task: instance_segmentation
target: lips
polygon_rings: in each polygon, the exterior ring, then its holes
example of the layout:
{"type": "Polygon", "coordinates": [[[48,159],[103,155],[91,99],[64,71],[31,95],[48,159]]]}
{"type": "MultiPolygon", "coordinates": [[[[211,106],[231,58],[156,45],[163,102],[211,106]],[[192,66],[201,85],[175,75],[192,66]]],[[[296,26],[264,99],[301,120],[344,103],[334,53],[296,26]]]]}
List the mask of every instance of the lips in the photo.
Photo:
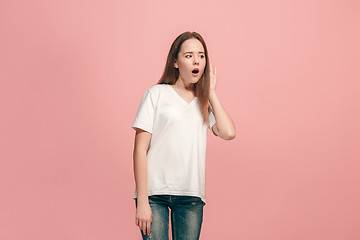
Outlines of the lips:
{"type": "Polygon", "coordinates": [[[194,68],[192,71],[193,75],[194,73],[195,75],[199,73],[199,69],[198,68],[194,68]]]}

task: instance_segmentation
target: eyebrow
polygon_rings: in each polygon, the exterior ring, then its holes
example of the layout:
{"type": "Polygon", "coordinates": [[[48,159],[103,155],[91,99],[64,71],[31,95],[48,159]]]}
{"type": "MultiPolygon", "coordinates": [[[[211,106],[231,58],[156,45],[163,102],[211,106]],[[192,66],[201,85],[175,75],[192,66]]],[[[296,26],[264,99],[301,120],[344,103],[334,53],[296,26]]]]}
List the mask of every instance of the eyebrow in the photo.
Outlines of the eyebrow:
{"type": "MultiPolygon", "coordinates": [[[[190,53],[194,53],[192,52],[186,52],[183,54],[190,53]]],[[[204,52],[200,52],[198,53],[204,54],[204,52]]]]}

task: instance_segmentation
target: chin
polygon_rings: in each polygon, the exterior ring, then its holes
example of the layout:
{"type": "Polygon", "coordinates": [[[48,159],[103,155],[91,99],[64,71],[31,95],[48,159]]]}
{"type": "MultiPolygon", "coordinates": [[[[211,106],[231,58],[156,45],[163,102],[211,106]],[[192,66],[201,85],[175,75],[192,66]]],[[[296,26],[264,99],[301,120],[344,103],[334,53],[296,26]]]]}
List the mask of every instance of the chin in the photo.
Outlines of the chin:
{"type": "Polygon", "coordinates": [[[195,80],[197,81],[191,81],[192,84],[195,84],[199,82],[199,80],[195,80]]]}
{"type": "Polygon", "coordinates": [[[192,78],[190,82],[192,83],[196,83],[200,81],[199,80],[202,78],[197,78],[199,79],[195,78],[193,80],[192,78]]]}

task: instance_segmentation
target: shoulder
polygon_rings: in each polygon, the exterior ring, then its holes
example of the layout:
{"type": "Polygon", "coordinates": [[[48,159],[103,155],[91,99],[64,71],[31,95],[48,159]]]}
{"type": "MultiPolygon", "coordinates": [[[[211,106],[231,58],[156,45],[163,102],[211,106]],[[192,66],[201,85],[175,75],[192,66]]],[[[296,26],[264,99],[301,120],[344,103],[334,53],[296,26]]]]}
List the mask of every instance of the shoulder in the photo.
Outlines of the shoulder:
{"type": "Polygon", "coordinates": [[[165,91],[168,86],[165,86],[168,84],[157,84],[151,87],[146,90],[147,92],[151,92],[149,93],[154,96],[158,96],[164,91],[165,91]]]}

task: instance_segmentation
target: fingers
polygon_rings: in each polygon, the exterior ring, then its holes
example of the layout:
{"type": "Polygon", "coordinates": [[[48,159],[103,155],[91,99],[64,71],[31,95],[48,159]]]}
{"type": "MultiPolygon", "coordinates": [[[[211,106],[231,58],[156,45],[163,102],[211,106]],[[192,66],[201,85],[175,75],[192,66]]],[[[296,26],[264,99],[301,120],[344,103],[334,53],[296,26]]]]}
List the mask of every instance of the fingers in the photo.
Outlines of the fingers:
{"type": "Polygon", "coordinates": [[[147,234],[146,222],[142,222],[142,227],[141,228],[143,232],[144,235],[148,235],[147,234]]]}
{"type": "Polygon", "coordinates": [[[146,235],[145,230],[143,226],[144,226],[144,224],[141,220],[139,223],[139,227],[141,231],[142,231],[144,235],[146,235]]]}
{"type": "Polygon", "coordinates": [[[151,222],[147,222],[146,225],[146,227],[148,235],[150,235],[150,232],[151,222]]]}
{"type": "Polygon", "coordinates": [[[145,204],[138,206],[136,212],[136,218],[135,222],[144,235],[150,235],[150,228],[152,220],[152,213],[151,208],[149,204],[145,204]]]}
{"type": "Polygon", "coordinates": [[[138,225],[140,230],[144,230],[142,228],[143,223],[142,225],[142,221],[139,221],[139,225],[138,225]]]}
{"type": "Polygon", "coordinates": [[[140,221],[139,227],[142,231],[144,235],[150,235],[151,223],[150,221],[140,221]]]}
{"type": "Polygon", "coordinates": [[[216,66],[214,66],[214,71],[212,65],[210,62],[210,73],[214,73],[212,74],[216,75],[216,66]]]}
{"type": "Polygon", "coordinates": [[[150,221],[142,220],[144,221],[136,219],[136,225],[139,226],[139,229],[142,230],[143,234],[146,235],[150,235],[151,223],[151,219],[150,221]]]}

